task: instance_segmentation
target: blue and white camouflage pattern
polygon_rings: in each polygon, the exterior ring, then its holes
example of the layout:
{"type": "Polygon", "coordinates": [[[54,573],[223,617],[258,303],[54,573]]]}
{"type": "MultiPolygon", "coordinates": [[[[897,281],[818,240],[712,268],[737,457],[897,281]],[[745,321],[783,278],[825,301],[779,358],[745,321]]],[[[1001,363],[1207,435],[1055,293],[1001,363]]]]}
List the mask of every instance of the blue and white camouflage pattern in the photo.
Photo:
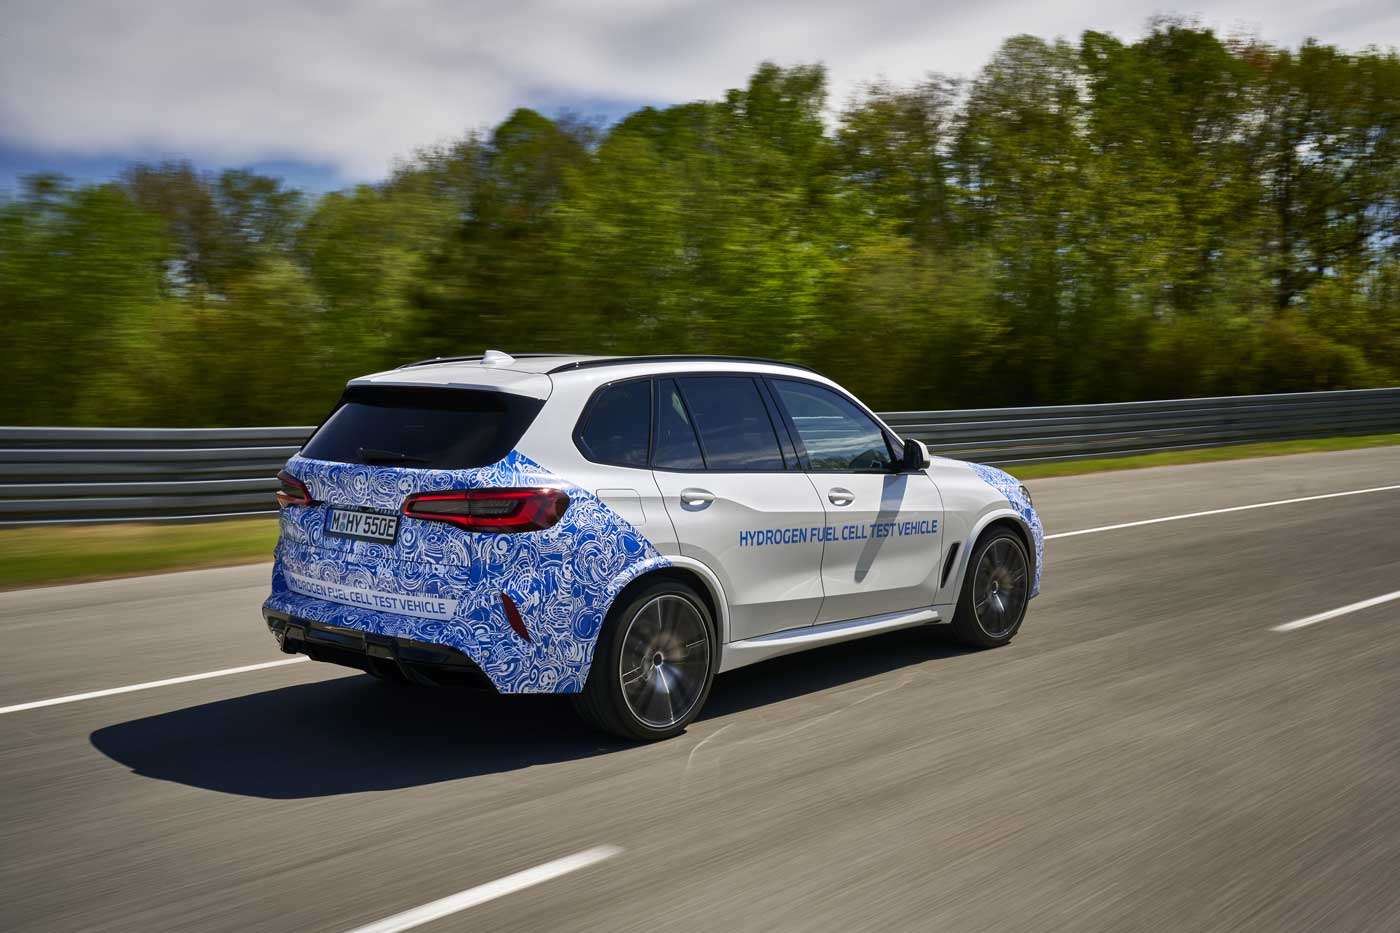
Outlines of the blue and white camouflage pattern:
{"type": "Polygon", "coordinates": [[[1031,503],[1022,492],[1020,481],[1004,471],[994,467],[976,463],[967,463],[982,480],[1006,497],[1013,509],[1024,521],[1031,531],[1036,554],[1035,561],[1034,579],[1030,597],[1036,596],[1040,588],[1041,573],[1044,560],[1044,538],[1042,524],[1031,503]]]}
{"type": "Polygon", "coordinates": [[[318,506],[282,509],[282,529],[266,608],[328,624],[457,648],[471,657],[501,693],[578,692],[583,688],[603,621],[616,595],[636,576],[671,564],[638,530],[586,490],[569,483],[515,450],[493,466],[463,470],[405,469],[292,458],[286,469],[306,484],[316,502],[397,513],[408,495],[424,492],[493,487],[548,487],[563,490],[571,499],[559,523],[542,531],[508,534],[470,533],[448,523],[401,516],[397,540],[391,544],[326,536],[329,508],[318,506]],[[392,613],[296,593],[289,586],[289,574],[339,587],[457,602],[451,618],[437,619],[392,613]],[[508,622],[499,596],[504,591],[515,602],[531,639],[518,636],[508,622]]]}

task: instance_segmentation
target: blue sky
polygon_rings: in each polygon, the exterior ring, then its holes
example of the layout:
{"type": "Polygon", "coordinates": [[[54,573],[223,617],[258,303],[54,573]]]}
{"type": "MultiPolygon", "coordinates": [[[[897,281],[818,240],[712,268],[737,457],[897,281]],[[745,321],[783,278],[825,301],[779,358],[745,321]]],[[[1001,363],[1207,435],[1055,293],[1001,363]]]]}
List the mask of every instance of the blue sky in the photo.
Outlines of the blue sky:
{"type": "MultiPolygon", "coordinates": [[[[31,172],[56,171],[87,181],[112,177],[128,162],[186,158],[202,168],[246,167],[280,176],[311,192],[379,179],[417,149],[491,127],[519,106],[613,120],[642,105],[715,98],[743,83],[759,61],[826,64],[836,107],[871,79],[913,82],[932,72],[972,76],[1007,36],[1017,33],[1074,38],[1090,27],[1129,39],[1143,32],[1152,16],[1174,9],[1154,0],[861,0],[517,0],[511,4],[469,0],[126,0],[36,0],[6,5],[0,16],[0,190],[31,172]]],[[[1390,0],[1198,0],[1175,9],[1220,32],[1294,46],[1309,36],[1347,48],[1400,46],[1400,4],[1390,0]]]]}
{"type": "MultiPolygon", "coordinates": [[[[363,176],[347,174],[337,163],[329,161],[314,162],[291,158],[261,160],[227,161],[212,153],[199,159],[187,149],[144,147],[120,147],[107,152],[35,149],[12,143],[0,132],[0,194],[18,192],[25,176],[37,173],[57,173],[78,182],[103,182],[118,176],[133,162],[192,161],[200,169],[216,171],[226,168],[244,169],[281,178],[288,186],[313,194],[322,193],[357,183],[377,180],[387,173],[389,162],[382,173],[371,172],[363,176]]],[[[554,117],[566,114],[607,125],[644,106],[666,103],[661,101],[629,101],[575,100],[563,95],[543,92],[523,97],[520,106],[531,107],[554,117]]],[[[404,156],[412,153],[413,145],[404,150],[404,156]]]]}
{"type": "MultiPolygon", "coordinates": [[[[60,174],[79,182],[102,182],[117,176],[133,161],[153,162],[187,159],[187,154],[172,150],[137,149],[107,154],[78,154],[60,151],[47,152],[15,147],[0,146],[0,189],[12,193],[18,189],[24,176],[39,172],[60,174]]],[[[241,168],[281,178],[290,186],[306,191],[319,193],[341,187],[345,182],[336,166],[328,163],[316,164],[297,161],[254,161],[242,163],[224,163],[214,159],[198,163],[201,168],[217,169],[226,167],[241,168]]]]}

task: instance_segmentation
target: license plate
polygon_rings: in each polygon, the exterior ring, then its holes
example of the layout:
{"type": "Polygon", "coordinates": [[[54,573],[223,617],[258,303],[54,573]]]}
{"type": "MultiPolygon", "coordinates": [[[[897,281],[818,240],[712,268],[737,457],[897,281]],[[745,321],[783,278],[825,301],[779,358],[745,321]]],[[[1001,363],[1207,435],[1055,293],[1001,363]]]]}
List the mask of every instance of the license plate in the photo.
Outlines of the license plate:
{"type": "Polygon", "coordinates": [[[399,515],[332,508],[330,512],[330,520],[327,533],[334,536],[354,539],[393,543],[396,538],[399,515]]]}

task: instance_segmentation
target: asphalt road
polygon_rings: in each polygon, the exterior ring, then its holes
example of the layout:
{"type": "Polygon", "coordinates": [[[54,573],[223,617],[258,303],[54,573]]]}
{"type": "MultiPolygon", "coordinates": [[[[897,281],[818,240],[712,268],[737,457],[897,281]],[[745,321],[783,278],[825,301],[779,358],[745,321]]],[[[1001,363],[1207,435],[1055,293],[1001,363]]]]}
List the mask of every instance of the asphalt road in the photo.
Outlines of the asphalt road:
{"type": "MultiPolygon", "coordinates": [[[[963,652],[931,630],[907,631],[757,665],[719,678],[706,713],[683,737],[653,746],[630,747],[584,732],[558,698],[491,699],[445,691],[387,689],[352,671],[304,663],[0,715],[0,928],[8,930],[349,930],[470,888],[484,901],[419,929],[629,930],[916,929],[961,930],[1400,930],[1400,599],[1284,633],[1271,627],[1400,589],[1400,489],[1069,536],[1049,541],[1044,590],[1014,644],[991,652],[963,652]],[[601,845],[621,852],[514,894],[477,887],[601,845]]],[[[251,567],[0,594],[0,706],[279,659],[258,615],[268,569],[251,567]]],[[[1186,513],[1400,483],[1400,447],[1039,481],[1030,484],[1050,534],[1186,513]]]]}

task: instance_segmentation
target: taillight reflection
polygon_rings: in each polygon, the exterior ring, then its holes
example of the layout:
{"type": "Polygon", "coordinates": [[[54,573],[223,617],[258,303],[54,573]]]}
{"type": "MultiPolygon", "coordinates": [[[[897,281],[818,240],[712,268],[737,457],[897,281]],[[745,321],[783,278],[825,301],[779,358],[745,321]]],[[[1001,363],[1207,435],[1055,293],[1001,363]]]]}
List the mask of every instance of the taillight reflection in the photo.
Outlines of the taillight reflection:
{"type": "Polygon", "coordinates": [[[307,506],[315,504],[305,484],[287,471],[282,469],[277,475],[279,488],[275,495],[280,507],[286,507],[307,506]]]}
{"type": "Polygon", "coordinates": [[[492,533],[510,533],[543,530],[557,523],[568,507],[569,497],[560,490],[548,488],[533,489],[502,489],[460,490],[415,494],[406,499],[402,510],[405,515],[423,519],[447,522],[468,531],[492,533]]]}

